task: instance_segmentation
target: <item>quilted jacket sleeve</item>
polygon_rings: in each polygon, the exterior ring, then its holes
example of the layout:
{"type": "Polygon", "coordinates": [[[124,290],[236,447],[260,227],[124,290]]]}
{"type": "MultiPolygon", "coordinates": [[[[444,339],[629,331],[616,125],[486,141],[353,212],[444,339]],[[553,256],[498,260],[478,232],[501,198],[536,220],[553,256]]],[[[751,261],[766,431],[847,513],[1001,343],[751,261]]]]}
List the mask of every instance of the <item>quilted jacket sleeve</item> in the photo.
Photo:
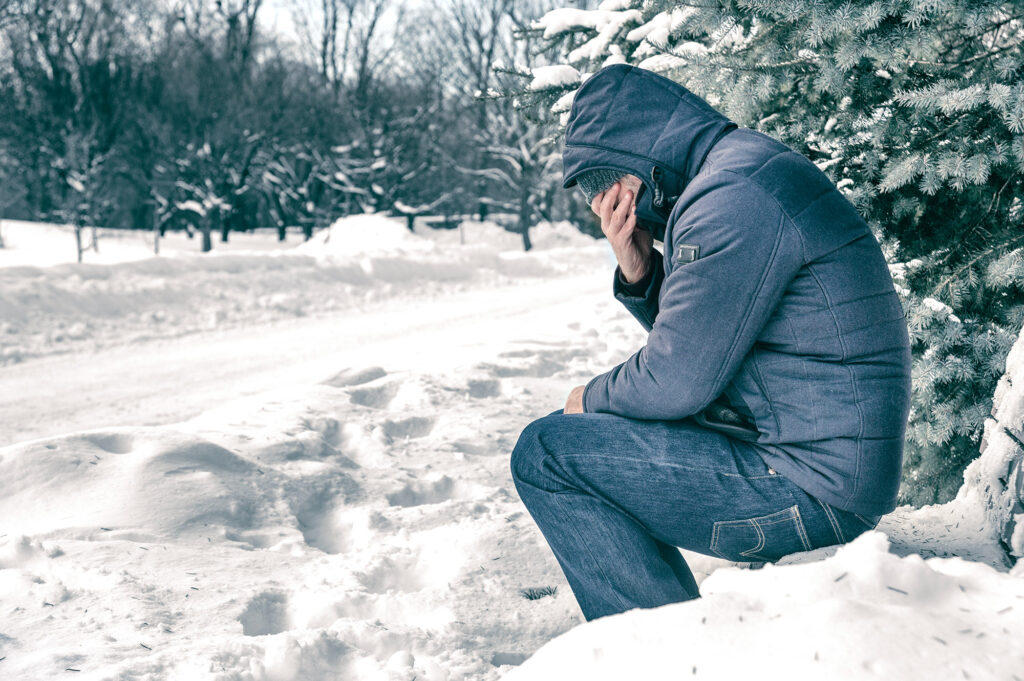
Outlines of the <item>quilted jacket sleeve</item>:
{"type": "Polygon", "coordinates": [[[795,228],[776,202],[752,181],[723,172],[726,177],[707,182],[683,210],[677,209],[668,244],[681,255],[673,258],[661,284],[660,307],[648,297],[633,304],[637,318],[651,324],[647,344],[623,363],[592,379],[585,388],[583,403],[585,412],[607,412],[640,419],[680,419],[699,412],[720,394],[737,371],[782,297],[785,289],[802,264],[802,246],[795,228]],[[693,247],[699,248],[697,257],[692,259],[693,247]]]}
{"type": "Polygon", "coordinates": [[[658,303],[659,293],[664,277],[663,255],[658,251],[652,248],[650,268],[644,278],[633,284],[628,284],[623,281],[620,268],[616,267],[615,271],[613,289],[614,295],[639,322],[647,331],[651,330],[658,312],[658,303]]]}

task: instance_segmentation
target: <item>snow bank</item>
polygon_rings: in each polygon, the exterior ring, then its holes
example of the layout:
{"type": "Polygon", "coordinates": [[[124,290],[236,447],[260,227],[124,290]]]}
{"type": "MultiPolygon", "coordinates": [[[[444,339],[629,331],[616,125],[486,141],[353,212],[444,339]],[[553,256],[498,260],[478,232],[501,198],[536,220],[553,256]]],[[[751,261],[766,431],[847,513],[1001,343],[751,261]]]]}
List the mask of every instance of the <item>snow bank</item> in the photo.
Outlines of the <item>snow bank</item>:
{"type": "Polygon", "coordinates": [[[409,231],[402,222],[380,214],[366,214],[343,217],[337,220],[327,229],[319,232],[310,240],[296,249],[300,253],[321,256],[335,256],[348,257],[373,253],[397,253],[432,251],[435,246],[432,242],[409,231]]]}
{"type": "Polygon", "coordinates": [[[524,253],[522,236],[518,232],[507,229],[492,221],[467,220],[461,223],[461,229],[435,230],[430,235],[430,239],[439,245],[450,246],[459,245],[489,250],[498,250],[505,258],[516,258],[523,256],[534,258],[546,258],[544,251],[563,249],[570,249],[550,254],[551,257],[563,257],[569,261],[589,258],[595,247],[605,243],[581,232],[566,221],[554,222],[542,221],[531,227],[529,234],[532,246],[529,254],[524,253]]]}
{"type": "Polygon", "coordinates": [[[182,536],[215,523],[244,530],[251,526],[256,509],[247,498],[259,473],[258,467],[223,448],[196,437],[170,431],[114,430],[69,436],[31,449],[31,454],[0,451],[0,479],[4,479],[0,513],[6,519],[18,518],[17,531],[31,535],[82,528],[89,537],[101,527],[118,527],[118,537],[182,536]]]}
{"type": "MultiPolygon", "coordinates": [[[[28,266],[41,267],[77,263],[77,251],[73,228],[65,225],[3,220],[0,224],[5,247],[0,248],[0,268],[28,266]]],[[[153,258],[153,233],[145,230],[125,230],[99,229],[99,248],[86,250],[83,255],[84,262],[90,264],[113,264],[153,258]]],[[[256,233],[242,233],[232,232],[228,243],[221,243],[219,235],[215,235],[215,253],[247,253],[285,250],[297,244],[302,237],[294,233],[290,234],[291,242],[278,242],[276,230],[262,230],[256,233]]],[[[160,239],[160,252],[163,257],[197,254],[201,251],[201,237],[198,233],[190,240],[183,231],[171,231],[160,239]]],[[[83,231],[84,246],[91,244],[92,230],[88,228],[83,231]]]]}
{"type": "Polygon", "coordinates": [[[1024,330],[1007,355],[1006,369],[995,390],[992,417],[985,420],[980,456],[964,472],[965,483],[959,492],[956,501],[962,505],[975,505],[985,513],[990,523],[998,530],[999,540],[1009,559],[1019,561],[1024,555],[1024,330]]]}
{"type": "Polygon", "coordinates": [[[1018,644],[1024,631],[1024,579],[1001,573],[984,565],[957,559],[898,557],[889,552],[885,534],[872,530],[839,549],[827,560],[785,566],[767,565],[762,570],[719,569],[701,583],[701,599],[602,618],[576,628],[547,644],[519,668],[505,676],[504,680],[559,681],[569,678],[617,681],[624,678],[771,679],[791,681],[829,679],[1012,679],[1013,670],[1024,670],[1024,649],[1018,644]]]}

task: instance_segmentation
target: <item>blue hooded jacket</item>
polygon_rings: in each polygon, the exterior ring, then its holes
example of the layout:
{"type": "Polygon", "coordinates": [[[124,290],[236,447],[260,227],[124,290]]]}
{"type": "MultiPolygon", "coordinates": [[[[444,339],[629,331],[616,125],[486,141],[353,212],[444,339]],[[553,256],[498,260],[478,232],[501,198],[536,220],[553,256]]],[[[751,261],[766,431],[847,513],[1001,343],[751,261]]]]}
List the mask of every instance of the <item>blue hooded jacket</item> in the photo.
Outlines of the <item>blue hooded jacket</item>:
{"type": "Polygon", "coordinates": [[[646,345],[626,361],[587,383],[583,399],[585,412],[607,412],[639,419],[670,420],[687,418],[753,444],[767,464],[811,494],[839,508],[869,516],[883,515],[895,508],[910,400],[911,352],[905,316],[880,247],[866,223],[832,183],[812,162],[775,139],[735,124],[679,84],[648,71],[622,64],[603,68],[586,81],[575,96],[568,121],[563,158],[565,187],[571,187],[581,172],[601,167],[639,176],[646,186],[638,203],[638,217],[664,246],[664,255],[656,251],[642,292],[624,284],[616,267],[613,293],[650,333],[646,345]]]}

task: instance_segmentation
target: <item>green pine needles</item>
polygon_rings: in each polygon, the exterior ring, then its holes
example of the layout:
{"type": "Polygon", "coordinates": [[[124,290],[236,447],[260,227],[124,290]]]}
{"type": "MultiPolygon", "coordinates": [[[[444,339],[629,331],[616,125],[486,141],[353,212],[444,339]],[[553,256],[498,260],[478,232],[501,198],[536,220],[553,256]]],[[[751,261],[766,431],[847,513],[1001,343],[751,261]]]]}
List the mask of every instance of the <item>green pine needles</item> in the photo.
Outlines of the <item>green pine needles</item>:
{"type": "MultiPolygon", "coordinates": [[[[910,327],[915,361],[913,406],[908,427],[901,502],[918,505],[942,502],[956,495],[965,465],[977,455],[984,422],[1008,352],[1024,321],[1024,2],[972,0],[695,0],[690,2],[606,0],[596,10],[562,9],[549,12],[530,29],[584,78],[607,63],[627,62],[655,70],[686,85],[740,124],[775,136],[810,158],[831,177],[869,223],[890,261],[910,327]]],[[[577,83],[565,77],[560,84],[536,80],[515,96],[526,105],[545,105],[553,125],[567,110],[577,83]]]]}

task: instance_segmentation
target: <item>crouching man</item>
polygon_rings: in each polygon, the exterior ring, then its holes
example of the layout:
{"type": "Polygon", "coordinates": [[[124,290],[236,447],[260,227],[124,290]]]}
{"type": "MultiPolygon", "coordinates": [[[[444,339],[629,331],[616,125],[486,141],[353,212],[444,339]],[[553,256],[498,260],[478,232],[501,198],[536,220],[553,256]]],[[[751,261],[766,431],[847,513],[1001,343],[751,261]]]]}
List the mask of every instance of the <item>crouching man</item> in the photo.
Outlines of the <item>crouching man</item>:
{"type": "Polygon", "coordinates": [[[772,562],[788,554],[851,541],[895,507],[910,398],[910,348],[905,316],[877,241],[855,209],[812,162],[775,139],[733,123],[683,86],[643,69],[617,64],[598,71],[576,93],[567,127],[563,158],[565,187],[581,187],[616,254],[613,293],[649,332],[646,345],[624,362],[570,392],[565,408],[527,425],[511,456],[512,475],[521,499],[539,526],[588,620],[638,607],[652,607],[699,597],[697,585],[677,547],[738,562],[772,562]]]}

